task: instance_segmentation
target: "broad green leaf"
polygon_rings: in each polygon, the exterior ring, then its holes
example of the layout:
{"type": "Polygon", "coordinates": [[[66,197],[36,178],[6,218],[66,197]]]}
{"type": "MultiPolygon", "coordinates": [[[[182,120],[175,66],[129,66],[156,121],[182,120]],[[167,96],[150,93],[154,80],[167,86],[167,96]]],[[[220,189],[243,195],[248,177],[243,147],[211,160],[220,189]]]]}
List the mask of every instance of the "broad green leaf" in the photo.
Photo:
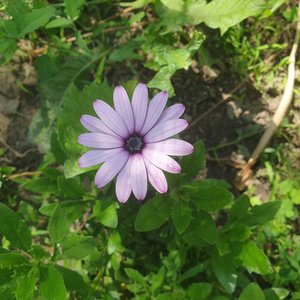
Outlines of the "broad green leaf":
{"type": "Polygon", "coordinates": [[[48,178],[40,178],[36,179],[33,179],[24,183],[23,186],[25,189],[40,193],[51,193],[55,194],[59,193],[57,182],[52,180],[48,178]]]}
{"type": "Polygon", "coordinates": [[[61,241],[61,245],[63,252],[63,254],[69,258],[77,259],[81,259],[91,254],[96,246],[94,238],[90,236],[84,237],[86,236],[79,236],[73,233],[72,235],[68,237],[61,241]]]}
{"type": "Polygon", "coordinates": [[[182,173],[185,173],[185,179],[187,180],[192,178],[196,176],[200,170],[204,167],[205,159],[204,143],[201,141],[199,141],[194,144],[194,151],[191,155],[185,156],[181,159],[180,164],[182,168],[182,173]]]}
{"type": "Polygon", "coordinates": [[[192,299],[204,299],[209,296],[212,290],[212,284],[204,282],[199,282],[201,283],[194,283],[189,286],[186,292],[188,296],[192,299]]]}
{"type": "Polygon", "coordinates": [[[251,299],[260,300],[265,300],[265,297],[263,292],[259,286],[259,285],[255,283],[252,283],[248,285],[241,294],[238,300],[247,300],[251,299]]]}
{"type": "Polygon", "coordinates": [[[21,220],[18,214],[0,202],[0,233],[10,242],[12,247],[15,247],[25,251],[28,251],[31,247],[31,233],[29,229],[23,220],[21,220]]]}
{"type": "Polygon", "coordinates": [[[218,234],[216,226],[214,220],[213,220],[211,215],[207,212],[202,210],[200,210],[196,215],[195,219],[191,221],[190,225],[188,228],[188,233],[184,235],[184,239],[191,245],[196,245],[199,243],[199,239],[201,239],[210,244],[215,244],[217,240],[218,236],[218,234]]]}
{"type": "Polygon", "coordinates": [[[172,203],[172,199],[168,197],[165,197],[161,195],[157,195],[157,196],[147,201],[147,203],[142,206],[139,211],[136,217],[135,222],[135,231],[149,231],[158,228],[168,220],[171,213],[171,209],[170,207],[172,203]]]}
{"type": "Polygon", "coordinates": [[[228,217],[231,222],[237,221],[239,219],[248,214],[248,210],[250,206],[250,200],[248,196],[244,194],[243,194],[234,201],[232,206],[228,214],[228,217]]]}
{"type": "Polygon", "coordinates": [[[65,11],[67,15],[68,16],[73,20],[74,20],[78,19],[81,13],[81,9],[84,4],[85,4],[86,0],[64,0],[65,6],[65,11]]]}
{"type": "Polygon", "coordinates": [[[49,22],[45,27],[47,29],[55,28],[68,27],[74,27],[74,24],[72,20],[65,18],[62,17],[62,18],[55,19],[49,22]]]}
{"type": "Polygon", "coordinates": [[[185,280],[193,277],[202,272],[206,269],[206,265],[202,263],[200,264],[198,264],[195,266],[186,271],[184,274],[180,275],[177,281],[179,283],[185,280]]]}
{"type": "Polygon", "coordinates": [[[228,190],[216,186],[206,189],[199,189],[196,193],[191,195],[191,197],[194,202],[199,209],[202,209],[208,211],[215,211],[221,209],[227,205],[232,201],[234,197],[233,196],[228,190]]]}
{"type": "Polygon", "coordinates": [[[244,241],[248,239],[251,233],[250,227],[244,224],[237,224],[232,227],[226,232],[228,240],[233,241],[244,241]]]}
{"type": "Polygon", "coordinates": [[[51,217],[49,221],[49,234],[53,242],[56,243],[60,242],[68,233],[69,231],[69,226],[67,217],[66,213],[64,209],[61,205],[58,204],[51,217]]]}
{"type": "Polygon", "coordinates": [[[67,293],[66,288],[64,284],[63,279],[59,272],[55,269],[54,269],[53,265],[52,265],[44,267],[42,266],[39,267],[40,277],[40,286],[39,290],[42,294],[45,300],[52,300],[54,299],[59,300],[63,300],[67,299],[67,293]]]}
{"type": "MultiPolygon", "coordinates": [[[[83,214],[87,205],[87,201],[74,200],[76,201],[64,201],[59,203],[59,205],[63,207],[66,213],[68,218],[69,224],[73,223],[76,219],[80,218],[83,214]]],[[[52,204],[47,204],[41,207],[39,210],[42,214],[49,216],[52,216],[55,209],[58,204],[56,203],[50,203],[52,204]]]]}
{"type": "Polygon", "coordinates": [[[213,253],[212,257],[212,261],[213,271],[216,276],[221,284],[229,293],[233,293],[236,287],[237,281],[237,276],[236,269],[234,265],[234,261],[232,257],[232,254],[227,254],[223,256],[220,256],[216,250],[213,253]]]}
{"type": "Polygon", "coordinates": [[[248,271],[250,273],[254,272],[263,275],[272,273],[273,271],[269,260],[262,250],[257,247],[253,241],[247,241],[247,242],[236,244],[233,247],[233,251],[237,264],[240,265],[244,266],[248,271]]]}
{"type": "Polygon", "coordinates": [[[32,11],[24,16],[24,22],[20,32],[20,37],[24,37],[25,34],[32,32],[37,29],[43,25],[55,14],[55,10],[53,6],[48,6],[48,7],[37,9],[32,10],[32,11]]]}
{"type": "Polygon", "coordinates": [[[66,159],[67,158],[65,153],[62,149],[58,140],[58,136],[56,132],[54,132],[51,136],[51,151],[55,158],[56,162],[57,162],[62,165],[63,165],[66,159]]]}
{"type": "Polygon", "coordinates": [[[257,226],[261,226],[270,221],[273,220],[277,213],[280,208],[281,202],[279,201],[276,201],[272,202],[266,203],[259,205],[257,205],[253,207],[252,208],[248,215],[245,216],[239,221],[246,224],[251,227],[257,226]]]}
{"type": "Polygon", "coordinates": [[[56,264],[54,267],[59,272],[63,279],[65,286],[68,291],[75,291],[85,295],[88,291],[88,286],[81,275],[77,272],[72,270],[56,264]]]}
{"type": "MultiPolygon", "coordinates": [[[[42,109],[37,111],[30,126],[29,135],[30,140],[38,143],[40,149],[47,152],[50,148],[50,140],[49,138],[56,129],[56,123],[58,112],[65,101],[65,97],[69,90],[74,84],[77,77],[99,59],[106,55],[105,51],[97,55],[81,54],[70,56],[66,62],[60,66],[60,68],[55,76],[46,81],[44,81],[39,84],[39,88],[41,95],[42,109]]],[[[77,101],[81,101],[82,109],[82,113],[86,112],[87,108],[86,98],[81,98],[76,95],[77,101]]],[[[69,119],[73,116],[72,124],[79,120],[75,119],[77,115],[72,115],[73,109],[69,113],[69,119]]],[[[75,101],[71,102],[76,107],[75,101]]]]}
{"type": "Polygon", "coordinates": [[[199,180],[195,180],[189,183],[189,185],[194,186],[196,186],[202,189],[204,189],[214,187],[220,187],[225,189],[229,189],[231,186],[226,182],[222,180],[216,179],[201,179],[199,180]]]}
{"type": "Polygon", "coordinates": [[[59,190],[65,195],[65,197],[73,199],[82,199],[82,197],[85,193],[82,187],[78,182],[77,180],[73,178],[67,179],[63,176],[60,176],[57,181],[58,183],[59,190]]]}
{"type": "Polygon", "coordinates": [[[0,267],[0,286],[5,284],[12,280],[12,276],[14,275],[14,269],[10,267],[0,267]]]}
{"type": "Polygon", "coordinates": [[[24,278],[19,281],[18,286],[16,290],[16,296],[18,300],[30,300],[34,298],[33,295],[35,288],[36,281],[36,277],[37,269],[35,265],[30,271],[24,278]]]}
{"type": "Polygon", "coordinates": [[[65,161],[64,168],[66,178],[74,177],[76,175],[90,171],[99,168],[98,166],[87,168],[80,168],[78,165],[78,160],[81,155],[90,149],[79,144],[77,141],[78,136],[83,133],[87,132],[80,122],[80,117],[85,114],[96,116],[93,107],[93,102],[97,99],[102,99],[112,106],[113,88],[108,85],[107,81],[105,81],[100,85],[94,82],[90,85],[85,87],[81,93],[73,84],[69,89],[64,98],[64,105],[59,114],[58,127],[58,139],[62,149],[67,154],[67,160],[65,161]]]}
{"type": "Polygon", "coordinates": [[[114,205],[111,200],[107,200],[103,199],[102,200],[98,200],[96,201],[94,206],[93,207],[93,213],[96,217],[98,221],[102,223],[105,226],[113,228],[116,228],[118,223],[118,217],[116,209],[114,205]]]}
{"type": "Polygon", "coordinates": [[[125,248],[123,248],[121,242],[121,237],[118,231],[113,231],[110,236],[108,240],[107,247],[107,251],[109,255],[113,254],[116,251],[121,251],[125,248]]]}
{"type": "Polygon", "coordinates": [[[0,266],[3,267],[8,267],[16,265],[25,264],[23,263],[28,263],[28,260],[22,255],[18,253],[4,253],[0,254],[0,266]]]}
{"type": "Polygon", "coordinates": [[[284,288],[271,288],[263,290],[264,295],[266,300],[282,300],[286,298],[290,293],[291,292],[284,288]]]}
{"type": "MultiPolygon", "coordinates": [[[[17,47],[16,40],[9,38],[1,37],[0,50],[1,55],[0,58],[0,65],[4,65],[10,61],[15,53],[15,52],[17,49],[17,47]]],[[[10,21],[12,20],[8,20],[6,21],[10,21]]]]}
{"type": "Polygon", "coordinates": [[[129,278],[133,280],[135,282],[145,287],[147,287],[148,286],[146,281],[144,277],[136,270],[131,268],[124,268],[125,272],[129,278]]]}
{"type": "Polygon", "coordinates": [[[185,202],[181,201],[173,205],[172,210],[172,217],[174,225],[176,229],[180,234],[183,233],[188,226],[192,218],[191,209],[185,202]]]}
{"type": "Polygon", "coordinates": [[[109,60],[112,61],[120,62],[127,59],[132,58],[142,60],[143,58],[143,57],[133,52],[135,50],[140,48],[140,45],[136,43],[131,43],[129,44],[124,46],[113,51],[109,57],[109,60]]]}
{"type": "Polygon", "coordinates": [[[164,266],[162,266],[159,270],[157,274],[153,277],[151,281],[151,285],[153,290],[154,291],[160,287],[163,283],[165,278],[166,272],[166,267],[164,266]]]}

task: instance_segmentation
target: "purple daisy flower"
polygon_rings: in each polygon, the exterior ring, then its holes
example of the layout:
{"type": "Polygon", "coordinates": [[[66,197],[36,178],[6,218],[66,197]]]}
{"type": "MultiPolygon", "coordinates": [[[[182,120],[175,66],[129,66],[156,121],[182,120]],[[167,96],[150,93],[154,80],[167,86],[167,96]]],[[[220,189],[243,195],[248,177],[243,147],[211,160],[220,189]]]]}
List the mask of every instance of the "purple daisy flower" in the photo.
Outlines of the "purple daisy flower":
{"type": "Polygon", "coordinates": [[[182,140],[169,138],[185,129],[188,125],[187,121],[179,118],[183,113],[185,108],[182,104],[175,104],[164,110],[168,97],[168,92],[159,92],[148,105],[148,91],[145,84],[139,83],[135,89],[131,105],[126,90],[121,86],[116,87],[113,95],[115,110],[102,100],[97,100],[93,102],[94,109],[100,119],[89,115],[83,115],[80,120],[83,126],[91,132],[78,136],[78,142],[83,145],[94,148],[81,156],[78,163],[79,167],[89,167],[103,163],[95,177],[95,186],[101,188],[108,184],[118,173],[116,184],[116,194],[119,201],[125,203],[132,192],[138,200],[143,200],[147,192],[147,177],[155,189],[160,193],[166,193],[168,188],[167,180],[162,170],[171,173],[180,173],[181,169],[180,165],[168,155],[182,156],[191,154],[194,146],[182,140]]]}

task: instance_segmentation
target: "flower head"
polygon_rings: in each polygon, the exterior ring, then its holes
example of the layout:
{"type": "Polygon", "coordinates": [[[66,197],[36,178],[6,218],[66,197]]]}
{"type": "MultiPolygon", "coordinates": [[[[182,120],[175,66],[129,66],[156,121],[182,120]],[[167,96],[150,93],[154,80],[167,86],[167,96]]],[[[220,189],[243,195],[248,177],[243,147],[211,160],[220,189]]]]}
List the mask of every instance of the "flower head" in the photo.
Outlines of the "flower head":
{"type": "Polygon", "coordinates": [[[78,136],[78,142],[85,146],[94,148],[81,156],[78,163],[79,167],[88,167],[103,163],[95,177],[95,185],[99,188],[103,187],[108,183],[118,174],[116,184],[116,193],[118,200],[122,203],[126,202],[132,192],[138,200],[143,200],[147,192],[147,177],[155,189],[160,193],[166,193],[168,188],[167,180],[163,172],[180,173],[181,169],[179,164],[168,155],[181,156],[191,154],[194,146],[182,140],[169,138],[185,129],[188,125],[187,121],[178,118],[183,114],[185,107],[181,104],[175,104],[164,110],[168,97],[168,92],[159,92],[148,105],[148,91],[145,84],[139,83],[134,91],[131,104],[125,89],[120,85],[115,88],[113,97],[115,110],[102,100],[94,100],[94,109],[99,118],[88,115],[83,115],[80,120],[83,126],[91,132],[78,136]]]}

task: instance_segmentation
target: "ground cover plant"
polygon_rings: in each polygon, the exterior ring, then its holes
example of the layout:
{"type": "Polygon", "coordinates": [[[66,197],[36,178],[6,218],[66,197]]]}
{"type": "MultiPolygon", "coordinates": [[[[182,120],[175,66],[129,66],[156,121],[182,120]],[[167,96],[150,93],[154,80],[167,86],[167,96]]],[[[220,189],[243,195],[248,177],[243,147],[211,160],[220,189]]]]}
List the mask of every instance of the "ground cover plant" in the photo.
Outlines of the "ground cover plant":
{"type": "Polygon", "coordinates": [[[297,62],[293,104],[270,144],[264,151],[246,191],[237,190],[231,181],[249,158],[279,102],[286,82],[289,57],[297,28],[298,7],[296,1],[272,0],[214,0],[210,1],[158,0],[139,0],[132,2],[104,0],[60,0],[54,1],[6,0],[0,2],[0,175],[0,299],[150,299],[167,300],[171,299],[256,300],[300,299],[299,265],[300,261],[299,215],[300,195],[299,172],[299,66],[297,62]]]}

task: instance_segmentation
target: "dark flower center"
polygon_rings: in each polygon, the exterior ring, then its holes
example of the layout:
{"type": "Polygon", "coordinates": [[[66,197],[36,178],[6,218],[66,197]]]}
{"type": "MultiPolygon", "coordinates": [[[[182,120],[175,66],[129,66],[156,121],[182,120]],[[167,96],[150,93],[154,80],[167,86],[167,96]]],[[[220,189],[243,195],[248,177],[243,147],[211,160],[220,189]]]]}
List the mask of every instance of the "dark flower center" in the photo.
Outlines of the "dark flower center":
{"type": "Polygon", "coordinates": [[[141,153],[142,148],[143,150],[144,144],[142,139],[143,138],[136,134],[134,134],[129,137],[129,138],[125,140],[125,149],[128,151],[132,154],[137,153],[141,153]]]}

